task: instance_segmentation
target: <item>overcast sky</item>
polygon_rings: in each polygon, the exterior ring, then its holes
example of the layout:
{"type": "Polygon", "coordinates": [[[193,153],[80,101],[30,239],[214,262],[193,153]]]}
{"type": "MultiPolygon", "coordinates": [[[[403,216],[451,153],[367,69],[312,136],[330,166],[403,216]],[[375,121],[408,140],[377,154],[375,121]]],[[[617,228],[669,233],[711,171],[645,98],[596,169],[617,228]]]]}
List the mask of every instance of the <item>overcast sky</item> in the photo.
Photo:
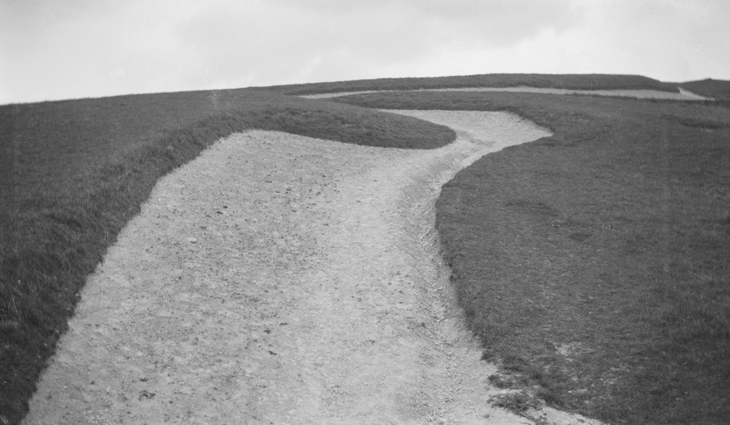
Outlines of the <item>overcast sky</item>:
{"type": "Polygon", "coordinates": [[[730,80],[730,0],[0,0],[0,104],[123,94],[224,88],[372,78],[459,75],[491,73],[592,73],[639,74],[666,81],[686,81],[709,78],[730,80]]]}

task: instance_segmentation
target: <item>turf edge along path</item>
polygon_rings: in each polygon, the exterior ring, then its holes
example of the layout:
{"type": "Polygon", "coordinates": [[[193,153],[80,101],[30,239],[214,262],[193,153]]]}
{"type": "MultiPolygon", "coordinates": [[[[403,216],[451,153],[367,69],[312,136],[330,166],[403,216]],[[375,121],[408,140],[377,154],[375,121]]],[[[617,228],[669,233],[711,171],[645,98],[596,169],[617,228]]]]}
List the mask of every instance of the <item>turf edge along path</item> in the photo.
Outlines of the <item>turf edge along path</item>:
{"type": "Polygon", "coordinates": [[[728,206],[730,201],[730,111],[722,105],[573,97],[541,95],[393,93],[350,96],[337,101],[388,109],[509,110],[551,129],[556,135],[530,144],[512,147],[481,159],[444,186],[438,205],[438,226],[460,299],[473,331],[483,340],[485,358],[501,361],[503,373],[492,376],[493,382],[504,387],[531,389],[549,403],[609,422],[645,424],[724,423],[730,415],[730,287],[730,223],[728,206]]]}

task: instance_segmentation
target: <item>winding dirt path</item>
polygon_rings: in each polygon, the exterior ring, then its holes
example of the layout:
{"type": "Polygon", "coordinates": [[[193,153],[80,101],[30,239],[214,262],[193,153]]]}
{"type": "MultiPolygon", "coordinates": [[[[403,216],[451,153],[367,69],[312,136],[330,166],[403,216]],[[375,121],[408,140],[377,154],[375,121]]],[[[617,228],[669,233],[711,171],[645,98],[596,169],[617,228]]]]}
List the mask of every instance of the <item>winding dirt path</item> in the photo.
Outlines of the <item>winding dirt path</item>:
{"type": "MultiPolygon", "coordinates": [[[[487,378],[496,368],[480,360],[480,350],[462,324],[439,253],[438,236],[434,228],[434,204],[443,183],[480,156],[512,144],[530,141],[549,133],[507,113],[427,111],[397,111],[452,126],[459,133],[459,140],[438,150],[405,150],[364,147],[280,133],[255,131],[229,136],[201,154],[199,158],[161,179],[139,215],[129,223],[88,282],[74,318],[40,384],[24,424],[165,424],[520,424],[532,422],[489,405],[488,398],[499,391],[490,387],[487,378]]],[[[557,423],[578,423],[579,419],[548,409],[548,418],[557,423]]]]}
{"type": "MultiPolygon", "coordinates": [[[[487,87],[465,88],[421,89],[412,91],[434,91],[499,92],[512,92],[554,94],[565,95],[592,95],[605,96],[628,97],[640,99],[657,99],[687,101],[695,101],[714,100],[714,99],[701,96],[682,88],[678,88],[678,92],[668,92],[655,90],[641,89],[588,90],[579,90],[548,88],[544,88],[526,87],[522,86],[520,87],[487,87]]],[[[300,97],[315,99],[320,99],[338,97],[347,95],[373,93],[383,91],[355,91],[351,92],[345,92],[305,95],[300,97]]]]}

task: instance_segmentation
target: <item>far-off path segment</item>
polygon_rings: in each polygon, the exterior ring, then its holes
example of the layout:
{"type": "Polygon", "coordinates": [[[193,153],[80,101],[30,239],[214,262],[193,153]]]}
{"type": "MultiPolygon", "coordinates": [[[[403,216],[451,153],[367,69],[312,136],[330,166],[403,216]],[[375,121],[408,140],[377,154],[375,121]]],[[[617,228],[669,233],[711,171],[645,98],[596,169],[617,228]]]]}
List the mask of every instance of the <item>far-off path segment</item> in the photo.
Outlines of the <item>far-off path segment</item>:
{"type": "MultiPolygon", "coordinates": [[[[451,126],[459,135],[458,141],[437,150],[406,150],[357,146],[281,133],[254,131],[233,135],[203,152],[199,158],[161,179],[139,215],[129,223],[88,282],[69,328],[41,381],[24,424],[428,424],[524,424],[532,421],[489,406],[489,397],[499,392],[486,379],[496,368],[480,360],[481,350],[464,327],[449,284],[449,271],[441,261],[434,208],[441,186],[460,170],[487,153],[549,135],[547,131],[508,113],[427,111],[395,111],[451,126]]],[[[556,423],[578,423],[583,420],[546,408],[547,418],[556,423]]]]}

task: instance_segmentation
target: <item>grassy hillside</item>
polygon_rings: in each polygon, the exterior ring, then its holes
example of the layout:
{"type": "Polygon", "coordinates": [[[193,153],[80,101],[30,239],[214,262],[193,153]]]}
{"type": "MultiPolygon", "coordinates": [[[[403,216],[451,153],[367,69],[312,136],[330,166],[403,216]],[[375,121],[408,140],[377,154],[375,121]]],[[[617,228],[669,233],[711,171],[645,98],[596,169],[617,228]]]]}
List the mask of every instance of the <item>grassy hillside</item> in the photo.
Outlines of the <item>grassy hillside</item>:
{"type": "Polygon", "coordinates": [[[711,97],[717,100],[730,101],[730,81],[724,80],[705,79],[703,80],[681,83],[678,86],[700,95],[707,97],[711,97]]]}
{"type": "Polygon", "coordinates": [[[490,155],[458,174],[444,189],[438,203],[438,226],[457,290],[470,326],[483,342],[485,358],[501,361],[503,372],[490,378],[500,386],[534,390],[547,402],[613,423],[650,424],[722,424],[730,417],[730,180],[730,109],[708,103],[693,105],[674,102],[488,93],[382,93],[347,97],[339,100],[364,106],[397,109],[510,110],[554,130],[555,136],[490,155]]]}
{"type": "Polygon", "coordinates": [[[487,74],[483,75],[457,76],[430,78],[408,78],[361,80],[337,82],[290,85],[260,88],[267,91],[273,91],[291,95],[298,95],[355,91],[384,90],[406,90],[471,87],[510,87],[525,86],[543,88],[578,89],[592,90],[611,89],[652,89],[662,91],[678,92],[676,85],[664,83],[647,77],[628,75],[583,74],[565,75],[557,74],[487,74]]]}
{"type": "Polygon", "coordinates": [[[234,90],[230,91],[146,95],[2,106],[0,110],[0,195],[0,391],[0,423],[16,423],[25,413],[37,379],[75,307],[80,289],[126,222],[138,213],[158,178],[194,157],[208,145],[233,132],[254,128],[281,131],[363,145],[408,148],[434,148],[448,143],[456,137],[450,129],[415,119],[356,107],[316,102],[271,94],[234,90]]]}
{"type": "MultiPolygon", "coordinates": [[[[351,143],[411,148],[433,148],[453,141],[454,133],[444,127],[343,103],[382,108],[505,110],[515,112],[555,131],[553,137],[486,157],[448,183],[439,202],[439,227],[472,328],[484,340],[486,357],[502,359],[504,373],[494,381],[503,385],[541,385],[540,396],[554,403],[619,423],[680,423],[689,416],[693,423],[721,423],[727,413],[728,375],[728,233],[729,225],[728,103],[680,103],[512,93],[395,93],[344,98],[334,102],[299,99],[283,95],[364,90],[518,85],[580,89],[653,89],[675,91],[677,86],[638,76],[579,76],[526,74],[360,81],[210,92],[175,93],[0,106],[0,415],[13,424],[22,418],[38,376],[72,313],[81,287],[125,223],[136,214],[158,178],[191,159],[221,136],[252,128],[276,130],[351,143]]],[[[691,91],[718,98],[713,89],[681,85],[691,91]]]]}

